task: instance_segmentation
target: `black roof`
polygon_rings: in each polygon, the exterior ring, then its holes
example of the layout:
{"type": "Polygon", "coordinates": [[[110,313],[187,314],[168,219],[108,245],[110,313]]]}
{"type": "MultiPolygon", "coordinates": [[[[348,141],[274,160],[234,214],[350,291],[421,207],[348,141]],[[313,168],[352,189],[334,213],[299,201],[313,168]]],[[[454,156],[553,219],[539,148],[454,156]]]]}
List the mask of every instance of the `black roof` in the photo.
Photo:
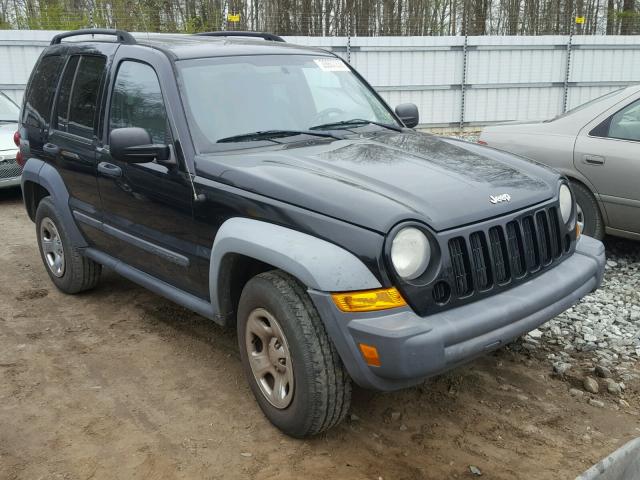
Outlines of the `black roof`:
{"type": "Polygon", "coordinates": [[[188,59],[219,56],[255,55],[282,54],[310,54],[331,55],[326,50],[286,43],[237,37],[211,37],[195,35],[184,35],[163,34],[159,35],[135,35],[136,43],[157,48],[170,54],[176,59],[188,59]]]}

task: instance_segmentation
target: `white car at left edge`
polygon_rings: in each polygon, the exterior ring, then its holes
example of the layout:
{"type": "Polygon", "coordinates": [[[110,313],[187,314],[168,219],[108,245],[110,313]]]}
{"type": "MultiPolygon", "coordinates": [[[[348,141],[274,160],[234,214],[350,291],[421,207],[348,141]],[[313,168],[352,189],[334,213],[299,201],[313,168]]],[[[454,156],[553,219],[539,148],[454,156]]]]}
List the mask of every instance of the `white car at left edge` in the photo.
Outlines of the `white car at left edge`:
{"type": "Polygon", "coordinates": [[[18,120],[20,109],[18,105],[14,102],[4,93],[0,91],[0,189],[8,187],[20,186],[22,167],[17,160],[18,148],[15,143],[14,135],[18,127],[18,120]]]}

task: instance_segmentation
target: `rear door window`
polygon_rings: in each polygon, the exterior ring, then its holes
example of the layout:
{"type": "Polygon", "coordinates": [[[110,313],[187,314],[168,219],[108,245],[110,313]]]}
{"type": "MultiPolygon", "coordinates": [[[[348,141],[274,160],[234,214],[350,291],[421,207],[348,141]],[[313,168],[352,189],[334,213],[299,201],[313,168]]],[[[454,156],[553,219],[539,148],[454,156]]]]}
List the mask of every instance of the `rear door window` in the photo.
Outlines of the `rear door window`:
{"type": "Polygon", "coordinates": [[[640,141],[640,99],[628,105],[607,119],[590,132],[590,136],[605,137],[615,139],[635,141],[640,141]]]}
{"type": "Polygon", "coordinates": [[[640,101],[636,101],[627,107],[617,113],[612,117],[609,129],[608,136],[613,138],[636,141],[640,141],[640,101]]]}
{"type": "Polygon", "coordinates": [[[67,132],[86,138],[93,138],[94,132],[94,122],[97,117],[96,112],[100,86],[106,62],[106,58],[99,56],[82,56],[79,61],[76,74],[73,83],[68,112],[68,117],[67,132]]]}
{"type": "Polygon", "coordinates": [[[42,58],[32,74],[30,85],[26,96],[23,121],[28,126],[47,129],[51,113],[53,95],[57,86],[59,74],[63,63],[63,57],[56,55],[50,55],[42,58]]]}
{"type": "Polygon", "coordinates": [[[76,75],[77,67],[80,57],[78,56],[73,56],[68,61],[62,78],[58,94],[56,105],[55,123],[54,128],[67,132],[69,113],[69,102],[74,80],[76,75]]]}

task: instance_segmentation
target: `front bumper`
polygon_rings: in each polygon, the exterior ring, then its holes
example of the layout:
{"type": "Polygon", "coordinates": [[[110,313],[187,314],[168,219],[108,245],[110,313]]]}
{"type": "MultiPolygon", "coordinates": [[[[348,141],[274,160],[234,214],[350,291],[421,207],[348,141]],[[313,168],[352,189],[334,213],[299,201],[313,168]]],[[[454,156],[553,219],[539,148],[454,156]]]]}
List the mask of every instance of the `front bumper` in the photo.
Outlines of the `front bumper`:
{"type": "Polygon", "coordinates": [[[602,281],[606,261],[603,243],[583,235],[577,244],[575,253],[554,268],[518,286],[490,297],[433,315],[420,317],[409,308],[367,313],[345,313],[338,310],[328,293],[315,291],[309,292],[342,359],[353,380],[362,387],[380,390],[394,390],[414,385],[431,376],[436,375],[508,343],[517,337],[536,328],[573,305],[584,296],[599,287],[602,281]],[[367,366],[358,349],[359,342],[377,347],[381,362],[381,367],[367,366]]]}

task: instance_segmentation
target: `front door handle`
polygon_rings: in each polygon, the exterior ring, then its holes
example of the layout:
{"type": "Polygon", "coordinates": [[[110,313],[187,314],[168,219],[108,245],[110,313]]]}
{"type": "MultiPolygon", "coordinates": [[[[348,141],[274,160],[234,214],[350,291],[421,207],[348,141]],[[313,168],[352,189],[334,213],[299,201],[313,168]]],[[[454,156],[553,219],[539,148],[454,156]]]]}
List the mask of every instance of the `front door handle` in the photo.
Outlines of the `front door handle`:
{"type": "Polygon", "coordinates": [[[605,157],[597,155],[585,155],[584,158],[584,163],[591,165],[601,165],[605,164],[605,157]]]}
{"type": "Polygon", "coordinates": [[[122,177],[122,172],[121,168],[116,165],[106,162],[100,162],[98,165],[98,172],[106,176],[115,177],[122,177]]]}
{"type": "Polygon", "coordinates": [[[57,156],[60,152],[60,147],[57,145],[50,143],[45,143],[43,146],[43,151],[47,154],[53,156],[57,156]]]}
{"type": "Polygon", "coordinates": [[[98,157],[106,155],[110,154],[109,153],[109,149],[104,147],[98,146],[100,147],[96,147],[96,152],[98,156],[98,157]]]}

